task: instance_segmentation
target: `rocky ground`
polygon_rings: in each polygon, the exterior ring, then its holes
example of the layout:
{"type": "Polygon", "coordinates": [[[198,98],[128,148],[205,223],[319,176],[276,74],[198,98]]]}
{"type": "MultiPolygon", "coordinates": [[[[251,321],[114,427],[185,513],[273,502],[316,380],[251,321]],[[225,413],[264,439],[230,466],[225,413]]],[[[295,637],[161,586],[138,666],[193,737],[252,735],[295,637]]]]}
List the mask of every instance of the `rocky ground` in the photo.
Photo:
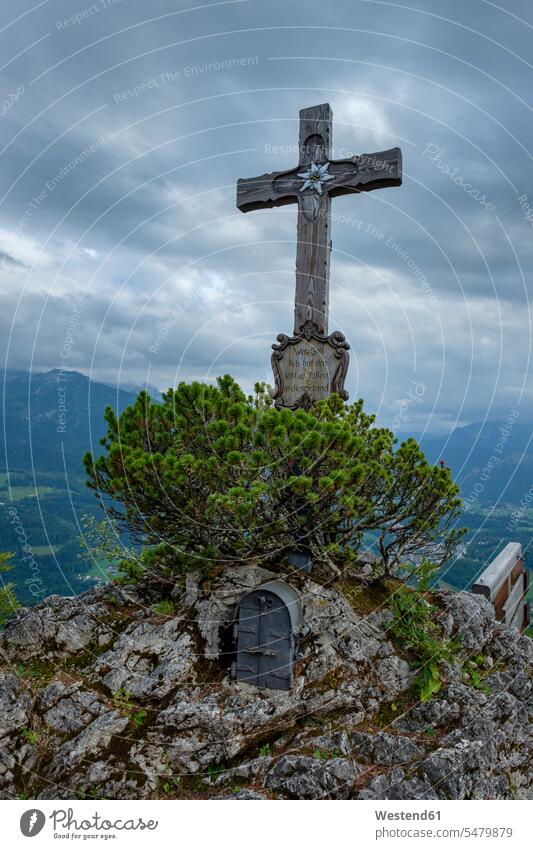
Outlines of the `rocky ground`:
{"type": "Polygon", "coordinates": [[[438,624],[444,635],[461,634],[460,650],[453,663],[443,664],[443,688],[429,701],[417,702],[412,687],[415,670],[402,646],[394,645],[386,631],[393,615],[375,591],[343,594],[301,576],[305,628],[292,691],[268,691],[230,680],[231,645],[228,634],[236,603],[246,591],[274,577],[261,567],[232,569],[201,587],[189,576],[186,588],[176,586],[172,593],[174,612],[155,606],[149,589],[109,585],[73,598],[51,597],[34,608],[20,610],[0,637],[0,795],[4,798],[421,799],[533,798],[532,681],[533,641],[494,621],[494,610],[484,598],[466,593],[440,593],[432,598],[438,609],[438,624]],[[483,685],[472,686],[463,669],[477,656],[483,685]]]}

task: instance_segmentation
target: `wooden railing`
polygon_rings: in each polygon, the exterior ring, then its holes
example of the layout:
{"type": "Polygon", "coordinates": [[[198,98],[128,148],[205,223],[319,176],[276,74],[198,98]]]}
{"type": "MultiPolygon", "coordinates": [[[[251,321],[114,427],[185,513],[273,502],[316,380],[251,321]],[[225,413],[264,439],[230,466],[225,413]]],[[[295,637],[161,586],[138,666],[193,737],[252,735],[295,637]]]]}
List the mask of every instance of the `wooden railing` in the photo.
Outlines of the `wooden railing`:
{"type": "Polygon", "coordinates": [[[524,631],[530,623],[530,611],[529,604],[525,599],[529,585],[529,572],[525,565],[521,544],[510,542],[504,548],[483,572],[472,586],[472,592],[484,595],[494,606],[497,620],[524,631]]]}

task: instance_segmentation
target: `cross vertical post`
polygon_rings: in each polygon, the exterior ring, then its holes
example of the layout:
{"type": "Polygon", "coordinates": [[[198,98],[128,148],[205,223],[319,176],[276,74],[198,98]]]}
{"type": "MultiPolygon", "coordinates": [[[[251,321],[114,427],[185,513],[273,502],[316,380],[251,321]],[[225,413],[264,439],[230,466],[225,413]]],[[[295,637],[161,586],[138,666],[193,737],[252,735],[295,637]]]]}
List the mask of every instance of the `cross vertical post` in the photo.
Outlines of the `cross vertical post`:
{"type": "Polygon", "coordinates": [[[273,345],[272,366],[276,385],[272,395],[278,407],[309,409],[316,401],[327,397],[334,392],[344,399],[348,397],[344,385],[349,359],[347,351],[350,347],[342,333],[336,331],[328,335],[331,197],[402,185],[402,159],[400,148],[338,160],[332,159],[332,112],[328,103],[300,110],[299,145],[299,162],[297,167],[287,171],[269,173],[257,177],[237,180],[237,207],[243,212],[295,203],[298,205],[296,268],[296,282],[293,337],[281,333],[273,345]]]}
{"type": "MultiPolygon", "coordinates": [[[[331,199],[328,191],[318,195],[317,191],[305,192],[298,196],[295,311],[294,316],[294,335],[301,333],[306,326],[313,325],[320,334],[326,336],[328,331],[330,237],[331,215],[331,199]]],[[[328,103],[300,111],[299,144],[299,170],[304,173],[312,163],[327,162],[331,157],[332,110],[328,103]]]]}

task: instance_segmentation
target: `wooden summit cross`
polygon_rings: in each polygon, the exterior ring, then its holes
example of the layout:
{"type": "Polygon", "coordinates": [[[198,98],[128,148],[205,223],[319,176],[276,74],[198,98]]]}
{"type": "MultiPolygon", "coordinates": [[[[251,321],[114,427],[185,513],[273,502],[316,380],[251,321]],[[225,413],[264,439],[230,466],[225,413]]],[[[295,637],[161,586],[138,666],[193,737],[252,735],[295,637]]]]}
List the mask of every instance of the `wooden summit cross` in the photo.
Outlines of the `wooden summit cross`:
{"type": "Polygon", "coordinates": [[[328,103],[300,110],[299,165],[292,170],[265,174],[257,177],[237,180],[237,207],[243,212],[294,203],[298,204],[295,311],[294,316],[294,335],[278,334],[278,344],[273,344],[272,365],[276,385],[272,395],[278,407],[310,409],[314,402],[336,392],[345,400],[348,396],[343,387],[349,360],[349,346],[343,334],[337,331],[328,336],[329,275],[331,198],[339,195],[401,185],[401,152],[399,148],[340,160],[331,160],[332,112],[328,103]]]}

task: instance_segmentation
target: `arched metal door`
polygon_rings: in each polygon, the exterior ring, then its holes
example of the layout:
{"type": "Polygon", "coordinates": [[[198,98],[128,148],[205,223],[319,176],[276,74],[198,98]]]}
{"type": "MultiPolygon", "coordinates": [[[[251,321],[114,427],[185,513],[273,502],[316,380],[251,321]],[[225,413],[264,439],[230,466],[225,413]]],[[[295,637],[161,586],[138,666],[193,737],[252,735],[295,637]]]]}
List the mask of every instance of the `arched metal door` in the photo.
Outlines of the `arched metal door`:
{"type": "Polygon", "coordinates": [[[287,606],[274,592],[261,587],[245,596],[239,606],[238,620],[235,624],[237,642],[236,679],[264,688],[288,690],[292,685],[295,640],[292,630],[291,618],[287,606]]]}

